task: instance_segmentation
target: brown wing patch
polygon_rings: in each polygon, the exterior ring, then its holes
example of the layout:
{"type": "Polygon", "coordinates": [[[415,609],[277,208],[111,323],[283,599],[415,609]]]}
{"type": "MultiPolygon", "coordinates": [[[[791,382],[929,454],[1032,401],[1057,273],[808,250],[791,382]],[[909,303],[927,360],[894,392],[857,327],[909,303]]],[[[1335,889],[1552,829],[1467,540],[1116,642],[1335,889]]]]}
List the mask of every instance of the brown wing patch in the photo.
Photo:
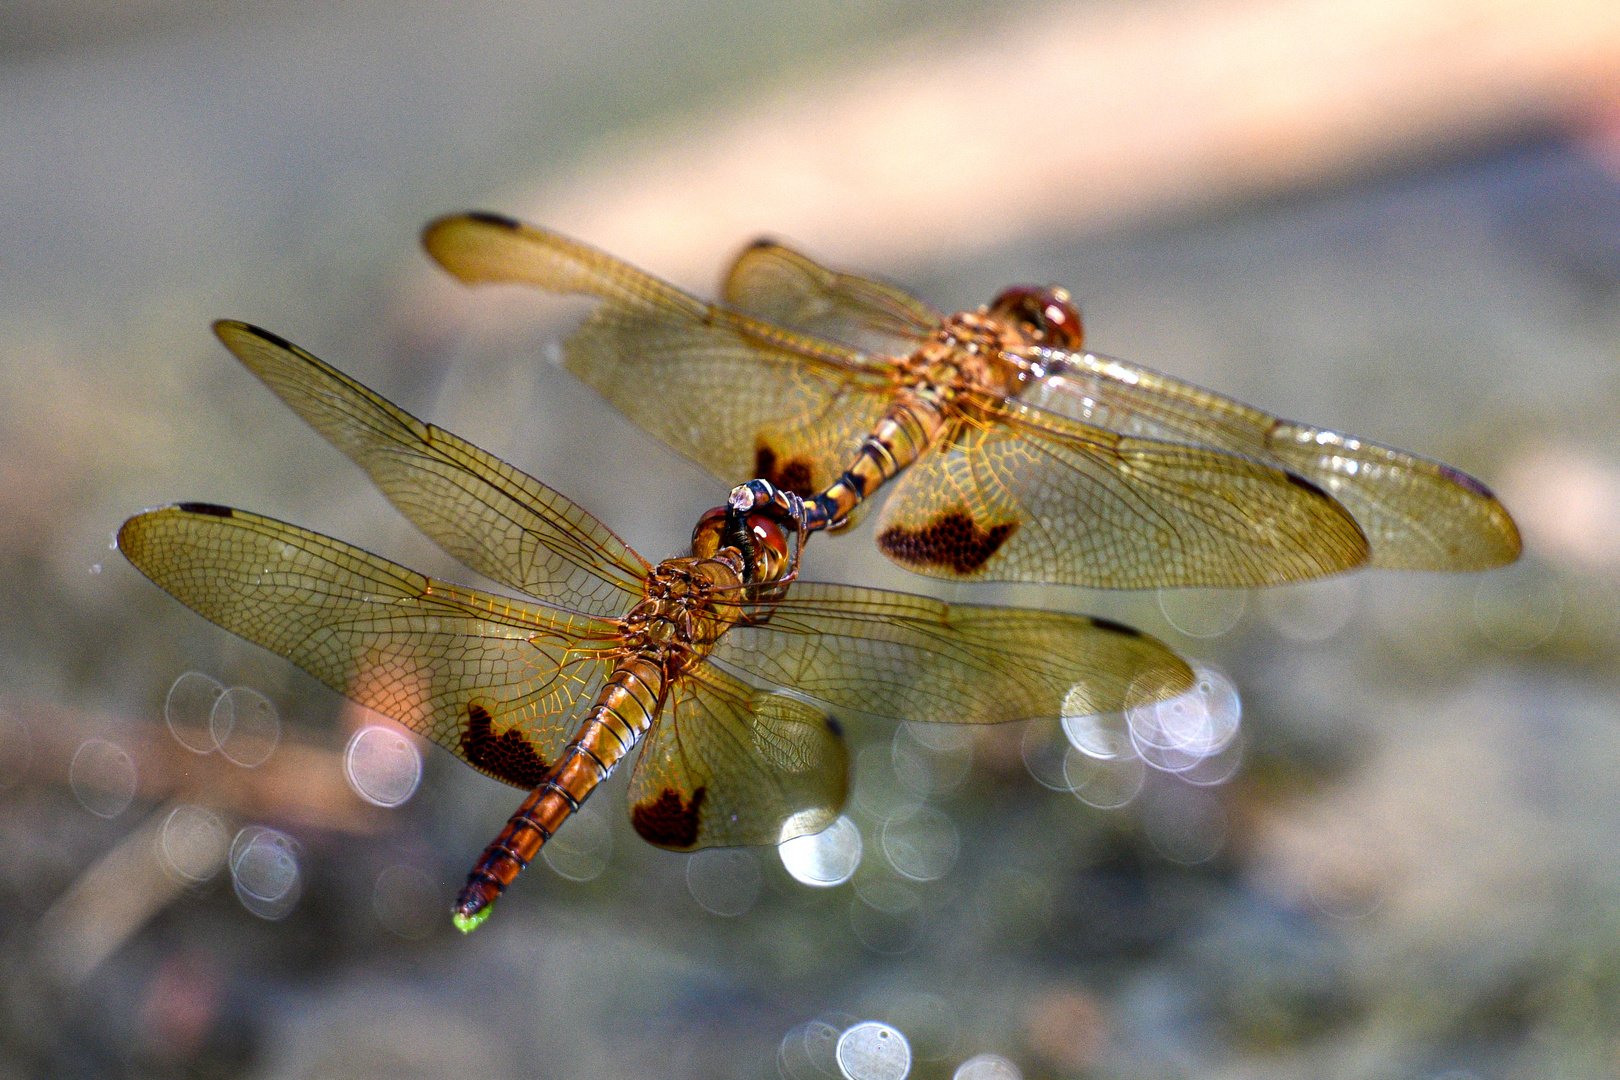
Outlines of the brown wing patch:
{"type": "Polygon", "coordinates": [[[646,841],[662,847],[678,849],[691,848],[696,842],[699,831],[700,809],[706,798],[707,788],[701,785],[694,790],[689,800],[683,799],[679,792],[666,787],[657,798],[644,801],[633,806],[631,812],[633,827],[646,841]]]}
{"type": "Polygon", "coordinates": [[[963,575],[971,574],[983,566],[1017,528],[1016,520],[981,528],[965,507],[956,507],[943,512],[926,525],[915,529],[900,525],[891,526],[879,534],[877,542],[882,551],[903,564],[941,567],[963,575]]]}
{"type": "Polygon", "coordinates": [[[803,498],[810,498],[817,494],[814,487],[812,463],[794,457],[783,461],[772,447],[762,442],[756,445],[754,477],[768,481],[781,490],[791,491],[803,498]]]}
{"type": "Polygon", "coordinates": [[[499,779],[517,786],[531,789],[538,787],[549,766],[516,726],[498,735],[493,733],[493,717],[484,705],[475,701],[467,706],[467,725],[461,734],[461,751],[468,762],[499,779]]]}

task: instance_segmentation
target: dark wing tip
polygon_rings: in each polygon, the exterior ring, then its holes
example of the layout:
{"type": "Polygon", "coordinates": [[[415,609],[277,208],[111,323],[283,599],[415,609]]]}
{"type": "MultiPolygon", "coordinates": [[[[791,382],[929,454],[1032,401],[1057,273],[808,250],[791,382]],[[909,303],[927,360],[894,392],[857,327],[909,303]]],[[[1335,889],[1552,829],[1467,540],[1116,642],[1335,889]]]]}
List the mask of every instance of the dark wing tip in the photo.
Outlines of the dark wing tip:
{"type": "Polygon", "coordinates": [[[1316,483],[1302,476],[1291,471],[1283,471],[1288,482],[1330,501],[1335,501],[1329,493],[1316,483]]]}
{"type": "MultiPolygon", "coordinates": [[[[470,220],[514,231],[522,229],[522,222],[514,218],[491,211],[470,211],[460,216],[470,220]]],[[[445,221],[454,220],[454,216],[441,220],[445,221]]]]}
{"type": "Polygon", "coordinates": [[[238,336],[256,337],[287,351],[296,351],[297,347],[286,339],[275,333],[239,320],[218,320],[213,325],[214,332],[229,349],[232,345],[232,338],[238,336]]]}
{"type": "Polygon", "coordinates": [[[1108,619],[1092,616],[1090,620],[1094,627],[1110,632],[1133,638],[1141,638],[1145,636],[1142,631],[1128,625],[1108,619]]]}
{"type": "Polygon", "coordinates": [[[1451,466],[1442,463],[1437,466],[1442,477],[1451,482],[1486,500],[1496,501],[1494,493],[1483,483],[1466,473],[1451,466]]]}
{"type": "Polygon", "coordinates": [[[235,515],[233,509],[221,505],[199,502],[183,502],[175,505],[182,512],[225,518],[231,518],[235,515]]]}

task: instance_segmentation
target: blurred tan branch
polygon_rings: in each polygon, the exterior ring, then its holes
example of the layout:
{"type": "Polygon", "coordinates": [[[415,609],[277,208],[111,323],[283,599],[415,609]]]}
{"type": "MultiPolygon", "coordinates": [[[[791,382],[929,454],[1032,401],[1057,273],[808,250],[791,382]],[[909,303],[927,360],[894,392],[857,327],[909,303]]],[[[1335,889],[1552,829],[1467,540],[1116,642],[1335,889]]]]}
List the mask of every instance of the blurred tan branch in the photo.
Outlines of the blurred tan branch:
{"type": "Polygon", "coordinates": [[[743,241],[765,231],[792,239],[837,262],[858,266],[896,265],[1006,242],[1042,229],[1085,230],[1327,179],[1395,158],[1569,120],[1620,95],[1620,5],[1610,0],[1215,0],[1111,6],[1070,3],[994,24],[972,39],[914,40],[895,49],[897,59],[786,88],[768,100],[632,143],[602,147],[575,171],[502,207],[557,227],[682,282],[709,286],[722,260],[743,241]]]}

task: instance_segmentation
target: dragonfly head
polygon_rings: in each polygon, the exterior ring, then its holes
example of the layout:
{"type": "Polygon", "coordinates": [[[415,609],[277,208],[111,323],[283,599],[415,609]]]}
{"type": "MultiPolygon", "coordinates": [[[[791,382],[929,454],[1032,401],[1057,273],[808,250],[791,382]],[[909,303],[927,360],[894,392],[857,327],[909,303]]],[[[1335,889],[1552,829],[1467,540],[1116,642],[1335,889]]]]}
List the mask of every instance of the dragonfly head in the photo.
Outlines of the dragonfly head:
{"type": "Polygon", "coordinates": [[[1081,317],[1068,292],[1057,286],[1041,287],[1020,285],[1007,288],[995,298],[989,309],[991,315],[1016,321],[1037,344],[1068,350],[1079,350],[1083,341],[1083,327],[1081,317]]]}
{"type": "Polygon", "coordinates": [[[742,554],[748,572],[744,576],[749,583],[779,580],[787,571],[790,564],[789,544],[781,525],[769,510],[742,514],[737,513],[723,505],[707,511],[699,519],[692,537],[692,555],[700,559],[714,558],[723,548],[733,548],[742,554]]]}

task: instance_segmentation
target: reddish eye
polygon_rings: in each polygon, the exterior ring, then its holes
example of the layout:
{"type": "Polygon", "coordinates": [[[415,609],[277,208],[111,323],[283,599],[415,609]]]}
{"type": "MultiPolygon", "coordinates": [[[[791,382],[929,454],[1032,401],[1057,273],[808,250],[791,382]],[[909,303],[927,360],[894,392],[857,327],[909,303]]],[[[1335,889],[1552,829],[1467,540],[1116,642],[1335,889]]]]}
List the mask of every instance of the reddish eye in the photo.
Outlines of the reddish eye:
{"type": "Polygon", "coordinates": [[[1040,343],[1063,349],[1079,349],[1083,341],[1082,321],[1066,290],[1055,287],[1014,286],[1003,291],[990,306],[992,314],[1016,320],[1040,343]]]}
{"type": "Polygon", "coordinates": [[[760,549],[762,558],[767,551],[771,557],[785,559],[788,553],[788,544],[785,534],[777,521],[767,514],[752,514],[746,520],[751,533],[760,549]]]}

